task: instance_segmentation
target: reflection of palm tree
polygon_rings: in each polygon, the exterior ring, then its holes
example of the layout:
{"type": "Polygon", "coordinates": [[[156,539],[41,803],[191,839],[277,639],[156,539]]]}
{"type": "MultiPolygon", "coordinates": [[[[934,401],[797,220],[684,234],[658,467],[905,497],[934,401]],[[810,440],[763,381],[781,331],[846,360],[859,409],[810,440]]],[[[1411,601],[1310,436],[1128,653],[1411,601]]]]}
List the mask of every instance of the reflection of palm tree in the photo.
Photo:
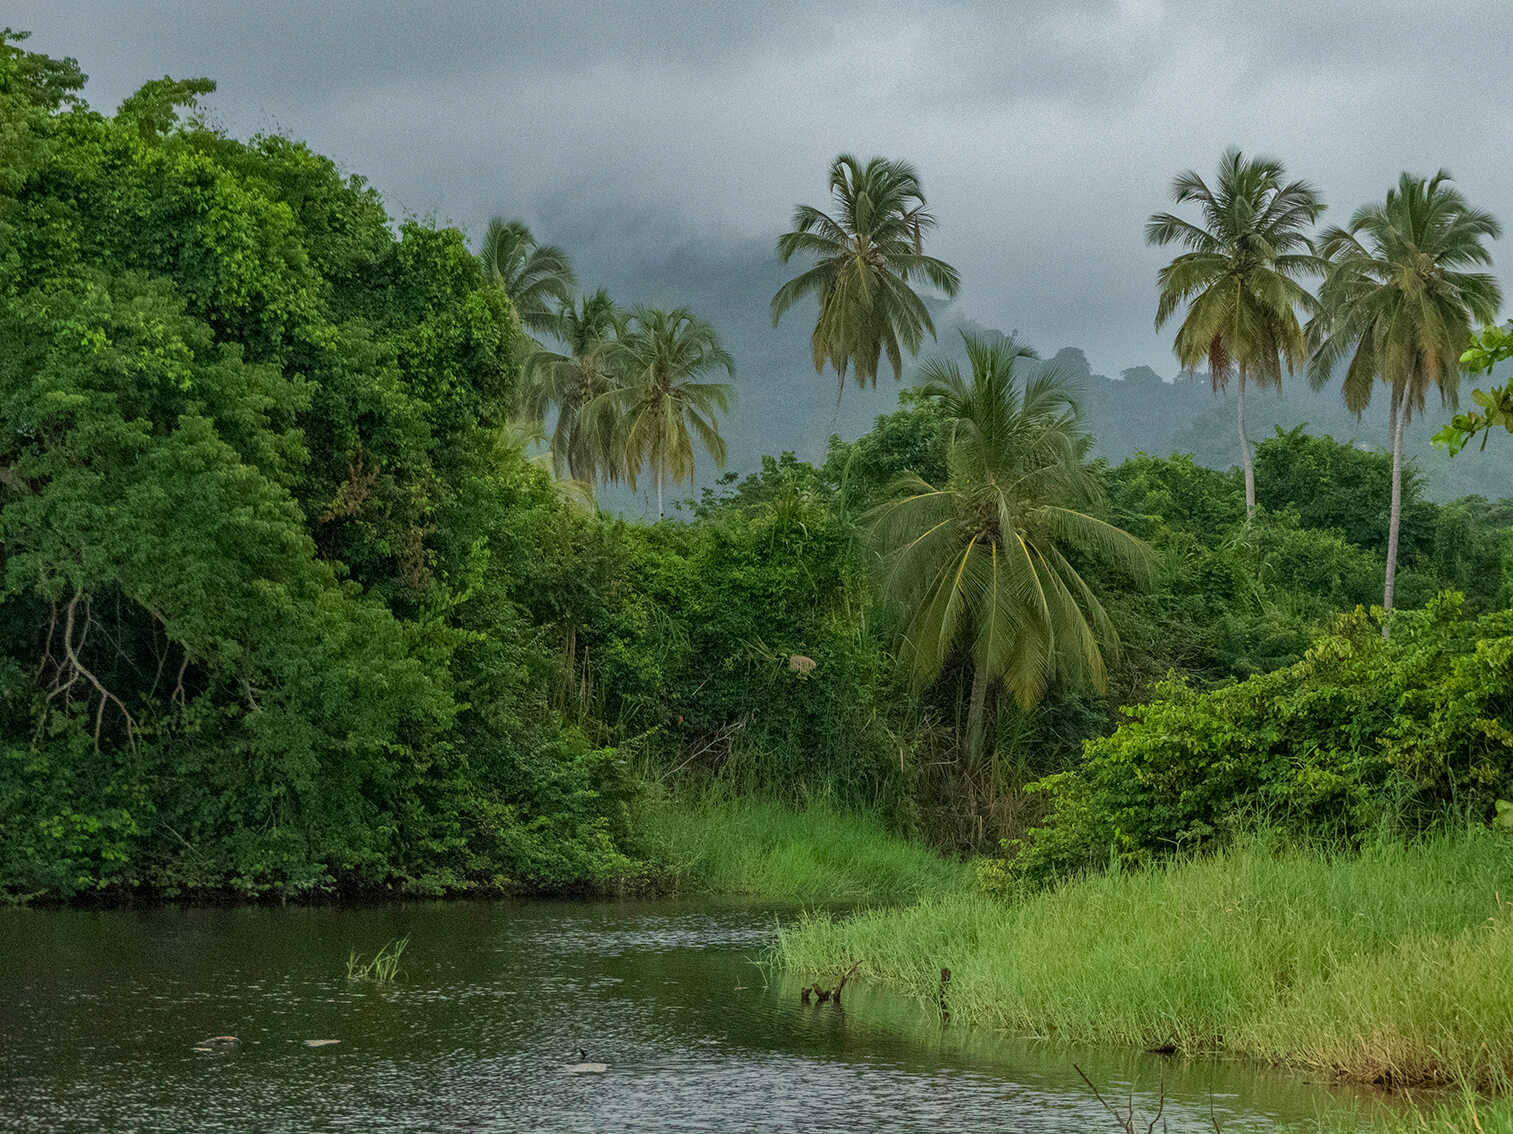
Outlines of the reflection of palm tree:
{"type": "Polygon", "coordinates": [[[1234,147],[1221,156],[1218,182],[1213,190],[1193,170],[1180,174],[1172,184],[1174,203],[1196,202],[1201,206],[1202,228],[1167,212],[1151,216],[1144,231],[1147,243],[1163,246],[1176,243],[1189,248],[1158,273],[1160,295],[1155,323],[1159,330],[1184,302],[1189,308],[1175,339],[1174,352],[1180,364],[1189,370],[1207,361],[1216,390],[1225,387],[1232,370],[1238,373],[1238,416],[1248,516],[1255,508],[1254,466],[1243,419],[1247,379],[1263,386],[1280,387],[1282,359],[1290,373],[1307,359],[1306,338],[1295,309],[1312,309],[1313,300],[1295,277],[1318,272],[1318,261],[1309,250],[1305,229],[1325,208],[1315,189],[1301,180],[1283,184],[1283,165],[1267,157],[1248,160],[1234,147]]]}
{"type": "Polygon", "coordinates": [[[921,683],[934,679],[955,650],[965,650],[974,672],[967,731],[971,748],[977,749],[989,686],[1000,681],[1024,708],[1037,702],[1054,679],[1085,681],[1101,689],[1106,683],[1103,649],[1117,649],[1117,637],[1100,602],[1064,553],[1068,550],[1104,558],[1143,580],[1150,574],[1149,553],[1139,541],[1085,511],[1099,500],[1097,481],[1085,462],[1092,440],[1081,428],[1079,411],[1063,376],[1047,370],[1021,384],[1015,375],[1016,363],[1034,354],[1011,339],[998,344],[965,335],[971,373],[965,378],[954,362],[935,360],[923,367],[921,393],[941,408],[949,423],[947,478],[939,488],[909,472],[895,481],[892,498],[872,510],[867,519],[886,566],[885,586],[907,613],[903,654],[921,683]]]}
{"type": "Polygon", "coordinates": [[[509,296],[522,327],[538,334],[552,331],[557,308],[570,302],[576,279],[565,252],[555,246],[538,244],[528,228],[518,220],[506,221],[497,217],[490,220],[479,255],[486,277],[509,296]]]}
{"type": "Polygon", "coordinates": [[[862,388],[875,384],[881,357],[886,354],[897,379],[902,373],[902,353],[917,354],[926,331],[934,338],[935,328],[925,305],[909,282],[927,282],[952,297],[959,291],[959,273],[942,261],[923,255],[923,235],[937,223],[926,207],[917,172],[910,164],[875,157],[863,167],[853,155],[842,154],[831,164],[829,178],[835,216],[807,205],[798,205],[791,220],[794,230],[778,238],[778,255],[785,264],[797,253],[814,256],[817,263],[781,287],[770,302],[774,324],[799,300],[814,293],[819,298],[819,314],[812,337],[813,359],[817,373],[828,363],[837,371],[839,400],[849,368],[862,388]]]}
{"type": "Polygon", "coordinates": [[[520,408],[522,415],[531,420],[543,420],[555,408],[556,415],[550,445],[558,473],[565,469],[575,480],[594,481],[611,472],[615,464],[592,430],[587,429],[583,411],[590,402],[613,387],[618,359],[620,313],[605,291],[601,289],[561,308],[551,327],[552,335],[564,345],[565,353],[538,351],[528,360],[520,408]]]}
{"type": "Polygon", "coordinates": [[[617,472],[634,488],[641,469],[649,468],[656,482],[658,517],[663,516],[663,481],[691,480],[694,472],[694,435],[720,468],[724,467],[726,448],[718,428],[718,415],[729,412],[735,395],[733,385],[699,380],[719,369],[734,377],[734,360],[721,346],[714,327],[684,308],[665,310],[639,306],[625,323],[619,339],[620,384],[595,398],[586,411],[587,426],[601,442],[610,444],[618,458],[617,472]]]}
{"type": "Polygon", "coordinates": [[[1442,397],[1453,401],[1457,390],[1461,355],[1471,341],[1473,321],[1491,322],[1501,303],[1500,287],[1490,274],[1460,269],[1492,263],[1482,238],[1497,238],[1500,226],[1490,214],[1472,208],[1442,170],[1430,181],[1403,173],[1384,203],[1359,208],[1346,228],[1332,227],[1321,234],[1319,248],[1328,266],[1320,296],[1321,310],[1308,329],[1317,349],[1310,363],[1310,378],[1316,389],[1330,382],[1337,363],[1350,355],[1342,389],[1347,407],[1359,413],[1367,406],[1378,377],[1389,384],[1393,469],[1383,608],[1392,609],[1401,511],[1402,436],[1406,420],[1424,405],[1429,386],[1438,386],[1442,397]]]}

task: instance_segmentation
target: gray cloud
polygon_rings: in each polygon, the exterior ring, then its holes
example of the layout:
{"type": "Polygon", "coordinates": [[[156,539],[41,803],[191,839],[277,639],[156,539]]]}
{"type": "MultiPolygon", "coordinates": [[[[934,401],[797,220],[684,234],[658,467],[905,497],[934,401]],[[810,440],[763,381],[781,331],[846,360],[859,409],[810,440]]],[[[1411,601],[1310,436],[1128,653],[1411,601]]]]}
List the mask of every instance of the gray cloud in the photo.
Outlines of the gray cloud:
{"type": "Polygon", "coordinates": [[[1142,246],[1140,227],[1180,168],[1209,171],[1226,144],[1274,154],[1323,189],[1335,220],[1384,193],[1400,171],[1450,168],[1469,198],[1513,224],[1513,187],[1505,157],[1513,147],[1513,88],[1505,0],[1342,0],[1331,4],[1131,0],[1043,2],[702,4],[649,0],[415,5],[389,0],[322,4],[13,0],[7,22],[33,29],[35,49],[77,56],[91,77],[90,100],[106,110],[150,76],[209,74],[222,84],[212,106],[231,130],[283,129],[371,178],[398,213],[429,214],[479,232],[490,214],[519,215],[623,291],[681,298],[705,309],[742,348],[742,370],[772,370],[797,345],[796,375],[807,365],[801,312],[773,332],[761,294],[781,273],[770,252],[796,201],[822,202],[824,166],[840,150],[906,157],[918,164],[940,221],[935,250],[963,271],[962,315],[1023,332],[1046,351],[1077,343],[1105,373],[1144,363],[1170,373],[1169,340],[1153,331],[1154,276],[1164,254],[1142,246]]]}

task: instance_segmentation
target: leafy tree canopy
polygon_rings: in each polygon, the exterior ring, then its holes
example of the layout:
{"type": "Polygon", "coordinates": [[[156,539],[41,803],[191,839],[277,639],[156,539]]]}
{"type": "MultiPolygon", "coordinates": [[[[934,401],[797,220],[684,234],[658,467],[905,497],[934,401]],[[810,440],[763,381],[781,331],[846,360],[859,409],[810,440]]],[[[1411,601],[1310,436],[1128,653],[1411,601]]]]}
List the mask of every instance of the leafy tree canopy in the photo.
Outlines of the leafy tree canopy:
{"type": "Polygon", "coordinates": [[[0,53],[0,130],[9,156],[0,189],[0,538],[0,885],[9,893],[227,886],[250,893],[386,883],[418,888],[580,883],[621,869],[624,822],[612,775],[533,703],[531,626],[495,553],[504,532],[554,523],[557,504],[528,487],[539,476],[522,463],[475,469],[514,396],[520,335],[507,298],[487,282],[458,232],[392,222],[363,182],[283,137],[231,141],[179,112],[214,87],[206,80],[154,80],[105,118],[77,99],[78,67],[21,51],[12,35],[0,53]]]}

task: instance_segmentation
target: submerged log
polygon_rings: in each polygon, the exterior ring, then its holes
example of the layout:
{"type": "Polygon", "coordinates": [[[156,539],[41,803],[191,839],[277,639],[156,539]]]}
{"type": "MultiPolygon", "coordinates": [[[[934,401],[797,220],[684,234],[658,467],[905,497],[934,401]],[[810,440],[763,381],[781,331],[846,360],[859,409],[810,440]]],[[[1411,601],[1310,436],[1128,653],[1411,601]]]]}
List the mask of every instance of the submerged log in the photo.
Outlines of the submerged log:
{"type": "Polygon", "coordinates": [[[840,1003],[842,991],[846,982],[855,972],[859,966],[859,962],[853,958],[850,966],[841,976],[838,984],[833,992],[833,997],[836,1003],[840,1003]]]}
{"type": "Polygon", "coordinates": [[[836,986],[832,989],[827,989],[818,982],[801,989],[801,1003],[810,1005],[812,996],[819,1003],[825,1003],[832,1000],[837,1004],[841,1003],[842,992],[846,983],[859,967],[859,962],[853,959],[849,968],[842,973],[836,986]]]}

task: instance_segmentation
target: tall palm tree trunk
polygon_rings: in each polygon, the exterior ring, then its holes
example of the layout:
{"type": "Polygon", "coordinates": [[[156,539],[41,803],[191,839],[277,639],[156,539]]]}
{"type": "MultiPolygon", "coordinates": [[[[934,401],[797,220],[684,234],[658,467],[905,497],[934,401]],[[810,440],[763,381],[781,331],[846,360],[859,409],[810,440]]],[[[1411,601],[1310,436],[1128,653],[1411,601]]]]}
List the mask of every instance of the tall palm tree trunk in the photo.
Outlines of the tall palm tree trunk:
{"type": "Polygon", "coordinates": [[[1238,425],[1244,474],[1247,521],[1253,518],[1256,505],[1254,469],[1251,450],[1245,426],[1245,402],[1246,376],[1243,368],[1239,371],[1238,390],[1238,425]]]}
{"type": "MultiPolygon", "coordinates": [[[[1402,442],[1406,415],[1401,384],[1394,384],[1390,412],[1390,426],[1392,433],[1392,477],[1388,543],[1386,560],[1383,611],[1389,614],[1392,609],[1395,583],[1395,572],[1398,554],[1402,490],[1402,442]]],[[[1390,620],[1386,620],[1382,629],[1384,639],[1390,636],[1390,620]]]]}
{"type": "Polygon", "coordinates": [[[656,473],[655,477],[657,494],[658,516],[659,520],[664,517],[663,496],[663,483],[662,469],[659,463],[656,469],[656,473]]]}
{"type": "Polygon", "coordinates": [[[967,733],[969,766],[975,763],[981,746],[986,697],[989,681],[988,667],[984,665],[974,664],[973,682],[967,724],[967,733]]]}

